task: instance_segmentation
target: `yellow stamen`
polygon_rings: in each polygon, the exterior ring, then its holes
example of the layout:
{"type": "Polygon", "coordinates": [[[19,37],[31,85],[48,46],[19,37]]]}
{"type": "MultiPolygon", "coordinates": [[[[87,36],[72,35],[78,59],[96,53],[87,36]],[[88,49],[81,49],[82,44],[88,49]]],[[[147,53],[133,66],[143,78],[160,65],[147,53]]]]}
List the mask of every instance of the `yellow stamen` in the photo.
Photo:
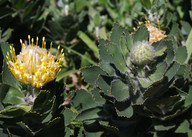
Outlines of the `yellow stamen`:
{"type": "Polygon", "coordinates": [[[42,48],[44,48],[44,43],[45,45],[44,41],[45,43],[45,37],[43,37],[42,40],[42,48]]]}
{"type": "Polygon", "coordinates": [[[32,40],[32,47],[33,45],[34,39],[32,38],[31,42],[32,40]]]}
{"type": "Polygon", "coordinates": [[[28,36],[29,46],[30,44],[30,35],[28,35],[28,36]]]}
{"type": "Polygon", "coordinates": [[[38,46],[38,37],[36,37],[36,46],[38,46]]]}
{"type": "Polygon", "coordinates": [[[55,57],[56,59],[60,48],[60,45],[59,44],[55,57]]]}
{"type": "Polygon", "coordinates": [[[52,51],[52,41],[50,44],[50,54],[52,51]]]}

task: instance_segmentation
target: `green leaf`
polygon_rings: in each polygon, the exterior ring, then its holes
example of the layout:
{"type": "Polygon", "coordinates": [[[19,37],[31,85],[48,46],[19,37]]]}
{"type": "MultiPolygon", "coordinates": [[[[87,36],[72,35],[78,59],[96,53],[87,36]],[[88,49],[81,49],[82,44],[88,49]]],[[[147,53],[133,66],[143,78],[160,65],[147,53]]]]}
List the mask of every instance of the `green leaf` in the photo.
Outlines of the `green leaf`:
{"type": "Polygon", "coordinates": [[[34,136],[36,134],[28,127],[29,126],[22,122],[17,122],[17,126],[18,125],[27,132],[27,134],[31,135],[29,136],[34,136]]]}
{"type": "Polygon", "coordinates": [[[9,90],[8,90],[6,95],[4,99],[3,98],[3,103],[18,104],[22,104],[25,102],[22,100],[25,96],[22,92],[14,88],[10,87],[9,90]]]}
{"type": "Polygon", "coordinates": [[[88,1],[86,0],[76,0],[75,3],[76,11],[79,12],[82,10],[84,10],[82,9],[86,6],[88,6],[88,1]]]}
{"type": "Polygon", "coordinates": [[[111,65],[114,61],[113,61],[112,57],[109,53],[107,48],[107,44],[109,43],[108,41],[100,40],[99,43],[99,47],[100,61],[100,67],[106,72],[111,75],[113,75],[115,73],[114,70],[111,65]]]}
{"type": "Polygon", "coordinates": [[[4,62],[3,65],[2,81],[3,84],[6,84],[15,88],[19,90],[20,92],[21,88],[20,90],[20,84],[19,83],[10,71],[7,64],[4,62]]]}
{"type": "Polygon", "coordinates": [[[112,63],[114,62],[111,55],[109,53],[107,47],[108,41],[100,40],[99,43],[99,50],[100,58],[100,62],[99,66],[106,72],[111,75],[113,75],[115,73],[113,67],[111,66],[111,62],[112,63]]]}
{"type": "Polygon", "coordinates": [[[23,18],[24,18],[30,14],[33,9],[34,5],[35,7],[34,1],[30,1],[30,3],[26,6],[24,11],[23,14],[23,18]]]}
{"type": "Polygon", "coordinates": [[[129,51],[130,51],[133,45],[133,41],[129,33],[128,34],[128,30],[125,30],[123,34],[125,37],[127,48],[129,51]]]}
{"type": "Polygon", "coordinates": [[[67,108],[65,108],[63,112],[65,125],[66,126],[70,125],[72,121],[74,114],[75,113],[71,110],[67,108]]]}
{"type": "Polygon", "coordinates": [[[157,65],[156,68],[155,72],[151,75],[149,77],[150,80],[153,81],[157,81],[161,79],[167,69],[167,65],[164,61],[163,63],[157,65]]]}
{"type": "Polygon", "coordinates": [[[99,59],[99,52],[98,48],[95,44],[84,32],[80,31],[78,31],[77,34],[80,39],[84,42],[85,42],[88,47],[92,50],[95,56],[95,57],[99,59]]]}
{"type": "Polygon", "coordinates": [[[120,47],[119,44],[120,46],[120,40],[121,36],[123,33],[123,29],[120,25],[116,24],[114,24],[111,36],[110,38],[111,42],[115,44],[120,47]]]}
{"type": "Polygon", "coordinates": [[[84,128],[83,127],[79,129],[79,132],[77,137],[83,137],[84,133],[83,135],[84,128]]]}
{"type": "Polygon", "coordinates": [[[21,9],[25,6],[26,2],[22,0],[16,0],[18,1],[14,1],[14,8],[19,9],[21,9]]]}
{"type": "Polygon", "coordinates": [[[151,4],[151,0],[140,0],[140,1],[144,8],[145,7],[146,9],[150,9],[152,5],[151,4]]]}
{"type": "Polygon", "coordinates": [[[139,28],[133,35],[133,37],[134,43],[138,41],[144,41],[142,40],[148,41],[149,37],[149,33],[146,27],[142,24],[139,28]]]}
{"type": "Polygon", "coordinates": [[[24,115],[24,114],[30,110],[31,108],[31,106],[22,105],[18,105],[16,106],[12,106],[8,108],[6,108],[0,111],[0,118],[13,118],[24,115]]]}
{"type": "Polygon", "coordinates": [[[171,30],[169,34],[169,35],[174,37],[178,40],[180,36],[180,30],[177,23],[174,22],[172,25],[171,30]]]}
{"type": "Polygon", "coordinates": [[[192,86],[190,86],[188,96],[186,97],[184,105],[185,107],[191,105],[192,103],[192,86]]]}
{"type": "Polygon", "coordinates": [[[169,47],[171,46],[167,47],[167,49],[166,54],[167,52],[166,59],[168,64],[171,64],[173,61],[175,57],[175,53],[173,47],[169,47]]]}
{"type": "Polygon", "coordinates": [[[129,52],[126,39],[125,34],[123,33],[120,40],[122,53],[123,53],[123,57],[126,58],[129,52]]]}
{"type": "Polygon", "coordinates": [[[186,35],[188,35],[189,34],[191,29],[191,25],[187,22],[186,21],[182,21],[181,23],[182,25],[181,32],[186,35]]]}
{"type": "Polygon", "coordinates": [[[7,43],[3,43],[5,42],[1,43],[0,44],[1,50],[3,54],[4,60],[7,62],[8,61],[6,57],[8,52],[10,52],[10,45],[7,43]]]}
{"type": "Polygon", "coordinates": [[[179,65],[176,61],[169,69],[166,73],[165,75],[168,77],[168,81],[169,81],[174,77],[178,70],[179,70],[180,64],[179,65]]]}
{"type": "MultiPolygon", "coordinates": [[[[86,59],[82,58],[81,59],[81,68],[88,66],[90,66],[90,64],[86,59]]],[[[84,56],[88,58],[91,58],[91,55],[87,52],[85,52],[84,56]]]]}
{"type": "Polygon", "coordinates": [[[162,48],[161,50],[156,51],[156,56],[162,56],[166,50],[168,48],[164,47],[166,48],[162,48]]]}
{"type": "Polygon", "coordinates": [[[93,109],[89,109],[82,112],[77,116],[77,120],[81,120],[81,121],[93,119],[98,119],[102,116],[100,116],[102,109],[100,108],[91,108],[93,109]]]}
{"type": "Polygon", "coordinates": [[[175,133],[187,133],[190,129],[191,131],[190,126],[190,125],[188,121],[186,120],[184,120],[175,131],[175,133]]]}
{"type": "Polygon", "coordinates": [[[11,135],[9,130],[8,129],[7,127],[6,129],[0,128],[0,136],[2,137],[10,137],[10,134],[11,135]],[[9,136],[8,136],[8,135],[9,135],[9,136]]]}
{"type": "Polygon", "coordinates": [[[37,96],[34,102],[32,110],[33,111],[44,113],[50,112],[51,111],[51,107],[52,107],[54,103],[54,99],[51,97],[51,93],[49,91],[41,90],[37,96]]]}
{"type": "Polygon", "coordinates": [[[176,125],[167,126],[161,125],[157,125],[153,127],[156,129],[154,130],[159,131],[167,131],[175,127],[176,125]]]}
{"type": "Polygon", "coordinates": [[[119,80],[112,82],[111,89],[111,95],[114,96],[117,101],[122,101],[130,97],[130,88],[128,84],[121,81],[122,80],[119,80]]]}
{"type": "Polygon", "coordinates": [[[94,88],[91,92],[95,101],[99,104],[102,105],[107,101],[103,98],[102,97],[100,94],[100,89],[98,88],[94,88]]]}
{"type": "Polygon", "coordinates": [[[103,133],[104,132],[86,132],[85,130],[85,133],[86,137],[101,137],[103,133]]]}
{"type": "Polygon", "coordinates": [[[146,89],[144,93],[144,97],[146,98],[150,98],[151,97],[157,93],[158,93],[159,89],[160,91],[161,85],[160,83],[157,83],[158,85],[155,84],[155,86],[151,86],[146,89]]]}
{"type": "Polygon", "coordinates": [[[93,21],[95,25],[95,26],[99,26],[101,22],[100,15],[98,14],[96,14],[93,19],[93,21]]]}
{"type": "Polygon", "coordinates": [[[126,60],[127,60],[128,53],[129,53],[133,45],[133,42],[130,36],[130,35],[126,29],[122,34],[120,41],[121,45],[120,43],[121,47],[120,45],[120,50],[122,53],[125,61],[126,60]]]}
{"type": "Polygon", "coordinates": [[[102,39],[106,40],[107,38],[107,36],[106,27],[103,27],[99,28],[99,38],[102,39]]]}
{"type": "Polygon", "coordinates": [[[5,84],[0,83],[0,101],[2,102],[6,95],[10,87],[11,86],[9,86],[5,84]]]}
{"type": "Polygon", "coordinates": [[[87,109],[93,108],[97,106],[97,104],[94,100],[91,94],[84,90],[77,90],[75,93],[74,97],[71,99],[71,102],[75,108],[78,112],[81,112],[87,109]]]}
{"type": "Polygon", "coordinates": [[[65,69],[62,69],[60,73],[58,75],[56,79],[56,83],[57,82],[64,78],[65,77],[66,77],[71,74],[78,72],[78,71],[80,71],[75,69],[66,71],[65,69]]]}
{"type": "Polygon", "coordinates": [[[41,128],[41,130],[36,133],[36,136],[41,136],[52,137],[56,135],[59,137],[65,136],[64,135],[64,128],[62,119],[59,117],[57,117],[53,119],[52,120],[45,124],[43,128],[41,128]]]}
{"type": "Polygon", "coordinates": [[[109,42],[102,39],[100,40],[99,41],[99,47],[100,61],[101,63],[101,61],[106,62],[113,63],[113,60],[111,56],[108,51],[107,46],[109,43],[109,42]]]}
{"type": "Polygon", "coordinates": [[[185,64],[187,64],[191,56],[192,50],[192,28],[188,36],[186,43],[187,53],[188,53],[187,58],[185,61],[185,64]]]}
{"type": "Polygon", "coordinates": [[[155,72],[152,74],[147,78],[138,78],[139,81],[141,85],[145,88],[146,88],[158,81],[160,81],[163,77],[163,76],[165,73],[167,69],[167,65],[164,61],[163,63],[157,65],[156,68],[155,72]]]}
{"type": "Polygon", "coordinates": [[[5,42],[10,38],[13,31],[13,29],[9,28],[2,34],[2,37],[1,42],[5,42]]]}
{"type": "Polygon", "coordinates": [[[104,75],[99,75],[99,76],[96,82],[97,85],[102,91],[103,92],[107,95],[110,95],[110,91],[111,85],[112,79],[113,81],[112,77],[111,77],[104,75]]]}
{"type": "Polygon", "coordinates": [[[188,137],[191,137],[192,135],[192,130],[188,130],[188,134],[187,132],[188,137]]]}
{"type": "Polygon", "coordinates": [[[65,129],[65,137],[72,137],[70,136],[74,135],[73,130],[67,127],[65,129]]]}
{"type": "Polygon", "coordinates": [[[122,49],[121,49],[120,45],[116,45],[115,43],[109,43],[111,44],[107,45],[107,47],[109,51],[109,52],[111,55],[114,61],[115,66],[122,72],[126,72],[128,69],[128,68],[125,62],[126,61],[123,55],[122,49]]]}
{"type": "Polygon", "coordinates": [[[115,105],[116,111],[118,115],[118,116],[123,117],[131,118],[133,115],[133,109],[131,105],[129,104],[131,103],[125,102],[116,102],[115,105]]]}
{"type": "Polygon", "coordinates": [[[96,83],[95,83],[99,76],[100,75],[106,75],[106,74],[100,67],[96,66],[90,66],[92,67],[88,67],[81,70],[81,71],[86,82],[94,86],[95,86],[96,83]]]}
{"type": "Polygon", "coordinates": [[[181,64],[185,64],[185,60],[187,59],[187,51],[186,47],[178,47],[177,50],[176,54],[176,58],[177,62],[181,64]]]}

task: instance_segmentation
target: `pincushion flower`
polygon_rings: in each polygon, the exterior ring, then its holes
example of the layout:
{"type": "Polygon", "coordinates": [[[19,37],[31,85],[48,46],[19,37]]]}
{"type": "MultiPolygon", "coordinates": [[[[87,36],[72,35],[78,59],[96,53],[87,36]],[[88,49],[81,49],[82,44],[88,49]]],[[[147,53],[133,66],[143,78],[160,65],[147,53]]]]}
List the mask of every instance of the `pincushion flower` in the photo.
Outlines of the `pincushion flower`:
{"type": "Polygon", "coordinates": [[[16,79],[25,84],[28,84],[38,88],[43,86],[46,83],[51,81],[56,78],[61,69],[60,69],[63,59],[64,61],[64,57],[63,48],[60,53],[60,46],[58,47],[57,52],[55,56],[51,54],[52,46],[52,42],[50,45],[50,51],[47,50],[46,47],[45,37],[43,37],[42,42],[42,47],[38,47],[38,38],[37,36],[36,43],[35,45],[34,42],[33,37],[31,40],[29,35],[28,37],[29,41],[28,45],[26,45],[20,40],[21,45],[22,49],[19,55],[17,55],[16,56],[14,47],[10,46],[10,55],[8,51],[7,56],[8,61],[7,63],[9,67],[10,70],[15,77],[16,79]]]}
{"type": "Polygon", "coordinates": [[[150,21],[148,20],[146,21],[145,22],[145,26],[146,26],[148,30],[150,35],[149,42],[151,44],[154,42],[160,41],[162,39],[166,37],[165,32],[166,31],[161,30],[159,26],[159,28],[157,28],[151,25],[150,21]]]}
{"type": "MultiPolygon", "coordinates": [[[[137,22],[139,23],[139,25],[136,30],[135,26],[134,28],[133,26],[133,30],[136,31],[140,26],[142,24],[144,24],[149,32],[149,43],[151,44],[155,42],[157,42],[166,37],[168,35],[165,35],[165,31],[161,30],[159,25],[158,23],[159,28],[153,26],[147,18],[145,22],[146,23],[141,22],[137,22]]],[[[134,32],[132,32],[131,34],[132,35],[134,32]]]]}

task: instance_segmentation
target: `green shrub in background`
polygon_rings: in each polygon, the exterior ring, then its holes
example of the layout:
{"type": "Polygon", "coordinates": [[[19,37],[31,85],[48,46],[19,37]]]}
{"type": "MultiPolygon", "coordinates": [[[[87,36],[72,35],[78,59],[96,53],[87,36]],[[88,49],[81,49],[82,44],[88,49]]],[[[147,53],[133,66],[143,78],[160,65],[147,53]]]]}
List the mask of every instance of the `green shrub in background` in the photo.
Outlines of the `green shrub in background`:
{"type": "MultiPolygon", "coordinates": [[[[129,0],[76,0],[26,1],[4,0],[0,2],[1,38],[0,45],[2,54],[0,54],[3,65],[0,82],[0,136],[27,136],[48,137],[75,136],[98,137],[103,136],[118,137],[143,137],[191,136],[191,51],[192,53],[191,44],[192,35],[190,21],[191,13],[190,6],[185,4],[182,0],[173,1],[163,0],[159,1],[155,0],[139,0],[135,1],[129,0]],[[64,51],[65,55],[60,72],[55,81],[51,75],[47,79],[54,80],[47,84],[43,83],[38,89],[36,84],[23,83],[18,82],[20,75],[15,78],[7,65],[7,52],[13,52],[7,42],[13,43],[17,54],[20,52],[20,48],[19,39],[25,39],[28,34],[35,38],[38,34],[40,38],[45,35],[48,41],[47,45],[53,40],[53,47],[48,47],[47,54],[57,55],[57,47],[54,46],[60,44],[64,51]],[[83,77],[88,84],[82,82],[82,76],[78,73],[80,66],[83,77]],[[141,23],[145,18],[149,19],[143,23],[141,23]],[[85,89],[73,90],[80,87],[85,89]],[[96,40],[100,37],[99,44],[96,40]]],[[[41,65],[45,64],[49,64],[48,61],[43,61],[41,65]]],[[[43,75],[37,75],[43,78],[40,83],[45,79],[43,75]]]]}

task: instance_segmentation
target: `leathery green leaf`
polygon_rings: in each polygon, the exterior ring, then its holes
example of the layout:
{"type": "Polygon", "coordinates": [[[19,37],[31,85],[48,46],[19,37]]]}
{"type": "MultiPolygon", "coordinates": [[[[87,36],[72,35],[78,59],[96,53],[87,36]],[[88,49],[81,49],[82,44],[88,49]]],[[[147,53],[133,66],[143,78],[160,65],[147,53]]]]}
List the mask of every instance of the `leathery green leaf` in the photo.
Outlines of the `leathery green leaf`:
{"type": "Polygon", "coordinates": [[[188,36],[186,43],[187,53],[188,53],[187,58],[185,61],[185,64],[187,64],[191,56],[192,52],[192,28],[188,36]]]}
{"type": "Polygon", "coordinates": [[[129,94],[130,90],[130,88],[128,84],[121,81],[122,80],[119,80],[112,82],[111,89],[111,95],[115,97],[117,101],[122,101],[126,99],[130,96],[130,92],[129,94]]]}
{"type": "Polygon", "coordinates": [[[81,71],[86,82],[94,86],[96,81],[100,74],[101,75],[107,74],[98,66],[90,66],[92,67],[85,68],[81,70],[81,71]]]}
{"type": "Polygon", "coordinates": [[[143,41],[143,40],[147,41],[149,37],[149,33],[146,27],[142,24],[138,30],[133,34],[134,43],[138,41],[143,41]]]}
{"type": "Polygon", "coordinates": [[[167,126],[161,125],[157,125],[153,127],[156,129],[154,130],[159,131],[167,131],[175,127],[175,125],[167,126]]]}
{"type": "Polygon", "coordinates": [[[82,121],[90,119],[96,119],[100,118],[100,113],[102,113],[101,110],[103,109],[99,108],[91,108],[93,109],[89,109],[82,112],[77,116],[77,119],[82,121]]]}
{"type": "Polygon", "coordinates": [[[128,69],[125,62],[125,58],[124,58],[122,50],[119,48],[121,48],[120,45],[118,45],[114,43],[111,43],[107,45],[107,47],[109,51],[109,52],[111,55],[114,61],[114,63],[119,70],[123,72],[126,72],[128,69]]]}
{"type": "Polygon", "coordinates": [[[186,133],[190,130],[189,126],[190,128],[190,125],[188,121],[186,120],[184,120],[176,130],[175,133],[186,133]]]}
{"type": "Polygon", "coordinates": [[[5,98],[3,100],[4,103],[16,104],[20,104],[24,103],[22,99],[23,97],[24,99],[24,94],[20,91],[14,88],[10,87],[6,94],[5,98]]]}
{"type": "Polygon", "coordinates": [[[178,47],[177,50],[176,55],[176,59],[178,63],[183,64],[184,64],[186,59],[187,59],[187,51],[186,47],[178,47]]]}
{"type": "Polygon", "coordinates": [[[133,109],[131,105],[129,104],[131,103],[125,102],[116,102],[115,105],[116,110],[117,114],[121,117],[125,117],[129,118],[132,117],[133,113],[133,109]]]}
{"type": "Polygon", "coordinates": [[[72,98],[71,102],[78,112],[84,111],[84,110],[96,107],[97,105],[97,104],[94,100],[94,99],[90,93],[87,93],[89,92],[84,90],[80,89],[82,90],[77,90],[75,93],[74,97],[72,98]]]}

